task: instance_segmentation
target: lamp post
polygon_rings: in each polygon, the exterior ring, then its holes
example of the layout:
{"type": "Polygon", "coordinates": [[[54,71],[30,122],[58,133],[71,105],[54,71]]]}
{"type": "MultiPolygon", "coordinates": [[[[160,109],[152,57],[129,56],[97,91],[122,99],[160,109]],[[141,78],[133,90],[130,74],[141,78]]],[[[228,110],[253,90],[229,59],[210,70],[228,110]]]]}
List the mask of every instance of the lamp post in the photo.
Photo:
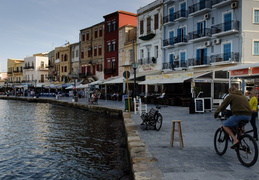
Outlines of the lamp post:
{"type": "Polygon", "coordinates": [[[134,61],[132,64],[132,67],[134,71],[134,84],[133,93],[133,97],[136,97],[136,70],[138,67],[138,63],[134,61]]]}

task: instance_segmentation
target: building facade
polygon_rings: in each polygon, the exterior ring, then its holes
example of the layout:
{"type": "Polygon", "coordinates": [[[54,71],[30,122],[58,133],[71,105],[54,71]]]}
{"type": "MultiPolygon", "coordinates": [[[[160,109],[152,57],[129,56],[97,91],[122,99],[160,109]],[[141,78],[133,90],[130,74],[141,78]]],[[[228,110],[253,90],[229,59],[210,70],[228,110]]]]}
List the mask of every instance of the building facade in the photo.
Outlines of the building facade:
{"type": "Polygon", "coordinates": [[[104,16],[105,21],[104,22],[105,26],[104,43],[105,50],[104,51],[104,79],[106,79],[110,77],[117,76],[119,75],[119,44],[118,46],[119,40],[119,28],[120,28],[126,25],[130,25],[135,26],[137,25],[137,21],[136,14],[124,11],[117,11],[110,14],[104,16]]]}
{"type": "Polygon", "coordinates": [[[8,59],[7,65],[8,67],[7,66],[8,71],[7,74],[8,72],[8,77],[7,81],[10,83],[16,84],[21,83],[22,83],[23,79],[23,70],[24,60],[18,59],[8,59]]]}
{"type": "Polygon", "coordinates": [[[36,54],[30,57],[28,57],[24,58],[24,64],[23,77],[25,82],[29,83],[34,86],[41,83],[45,83],[49,82],[48,67],[48,54],[44,54],[36,54]]]}
{"type": "Polygon", "coordinates": [[[65,46],[61,47],[56,47],[55,50],[55,75],[55,80],[59,81],[60,82],[68,82],[71,78],[71,71],[70,73],[71,67],[71,62],[70,47],[70,43],[66,43],[65,46]]]}
{"type": "Polygon", "coordinates": [[[81,78],[85,78],[91,76],[95,76],[96,79],[104,79],[103,72],[103,66],[104,60],[103,62],[104,56],[104,22],[102,22],[87,28],[80,30],[80,44],[81,52],[80,67],[81,65],[80,72],[80,76],[81,78]]]}

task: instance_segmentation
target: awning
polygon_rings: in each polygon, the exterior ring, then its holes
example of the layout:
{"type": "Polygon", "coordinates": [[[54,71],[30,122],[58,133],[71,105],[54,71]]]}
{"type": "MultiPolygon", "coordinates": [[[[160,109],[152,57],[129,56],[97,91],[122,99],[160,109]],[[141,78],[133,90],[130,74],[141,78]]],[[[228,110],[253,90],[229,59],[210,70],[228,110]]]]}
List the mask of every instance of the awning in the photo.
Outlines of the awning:
{"type": "Polygon", "coordinates": [[[224,69],[225,71],[229,71],[236,70],[245,69],[253,67],[259,67],[259,63],[248,63],[246,64],[238,65],[234,66],[224,69]]]}
{"type": "Polygon", "coordinates": [[[123,77],[119,77],[109,80],[105,81],[104,84],[114,84],[123,83],[125,78],[123,77]]]}
{"type": "Polygon", "coordinates": [[[77,86],[76,85],[76,89],[84,89],[89,87],[89,84],[81,84],[77,86]]]}
{"type": "Polygon", "coordinates": [[[71,85],[66,88],[64,89],[73,89],[74,87],[74,85],[71,85]]]}
{"type": "Polygon", "coordinates": [[[104,80],[102,79],[100,80],[99,80],[89,83],[89,85],[92,85],[103,84],[104,80]]]}

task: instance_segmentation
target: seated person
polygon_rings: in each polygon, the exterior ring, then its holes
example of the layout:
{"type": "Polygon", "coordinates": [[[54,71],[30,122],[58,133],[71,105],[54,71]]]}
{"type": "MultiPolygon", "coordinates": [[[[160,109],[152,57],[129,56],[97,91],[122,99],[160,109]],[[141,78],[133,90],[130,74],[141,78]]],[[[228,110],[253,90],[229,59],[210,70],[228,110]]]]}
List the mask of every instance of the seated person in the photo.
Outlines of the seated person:
{"type": "Polygon", "coordinates": [[[90,102],[92,104],[94,103],[92,102],[97,102],[98,98],[98,96],[96,92],[93,94],[92,95],[90,102]]]}

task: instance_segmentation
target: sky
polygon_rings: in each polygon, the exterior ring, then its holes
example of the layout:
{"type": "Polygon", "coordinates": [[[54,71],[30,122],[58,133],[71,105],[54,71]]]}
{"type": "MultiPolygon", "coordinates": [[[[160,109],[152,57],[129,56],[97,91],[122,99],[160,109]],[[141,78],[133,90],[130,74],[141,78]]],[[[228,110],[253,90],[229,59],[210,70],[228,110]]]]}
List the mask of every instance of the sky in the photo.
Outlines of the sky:
{"type": "Polygon", "coordinates": [[[37,53],[48,52],[57,47],[63,46],[66,42],[74,43],[79,42],[79,34],[80,30],[94,25],[104,21],[103,16],[114,12],[120,10],[136,13],[138,9],[156,0],[77,0],[0,0],[0,72],[7,72],[7,58],[16,59],[23,59],[37,53]]]}

